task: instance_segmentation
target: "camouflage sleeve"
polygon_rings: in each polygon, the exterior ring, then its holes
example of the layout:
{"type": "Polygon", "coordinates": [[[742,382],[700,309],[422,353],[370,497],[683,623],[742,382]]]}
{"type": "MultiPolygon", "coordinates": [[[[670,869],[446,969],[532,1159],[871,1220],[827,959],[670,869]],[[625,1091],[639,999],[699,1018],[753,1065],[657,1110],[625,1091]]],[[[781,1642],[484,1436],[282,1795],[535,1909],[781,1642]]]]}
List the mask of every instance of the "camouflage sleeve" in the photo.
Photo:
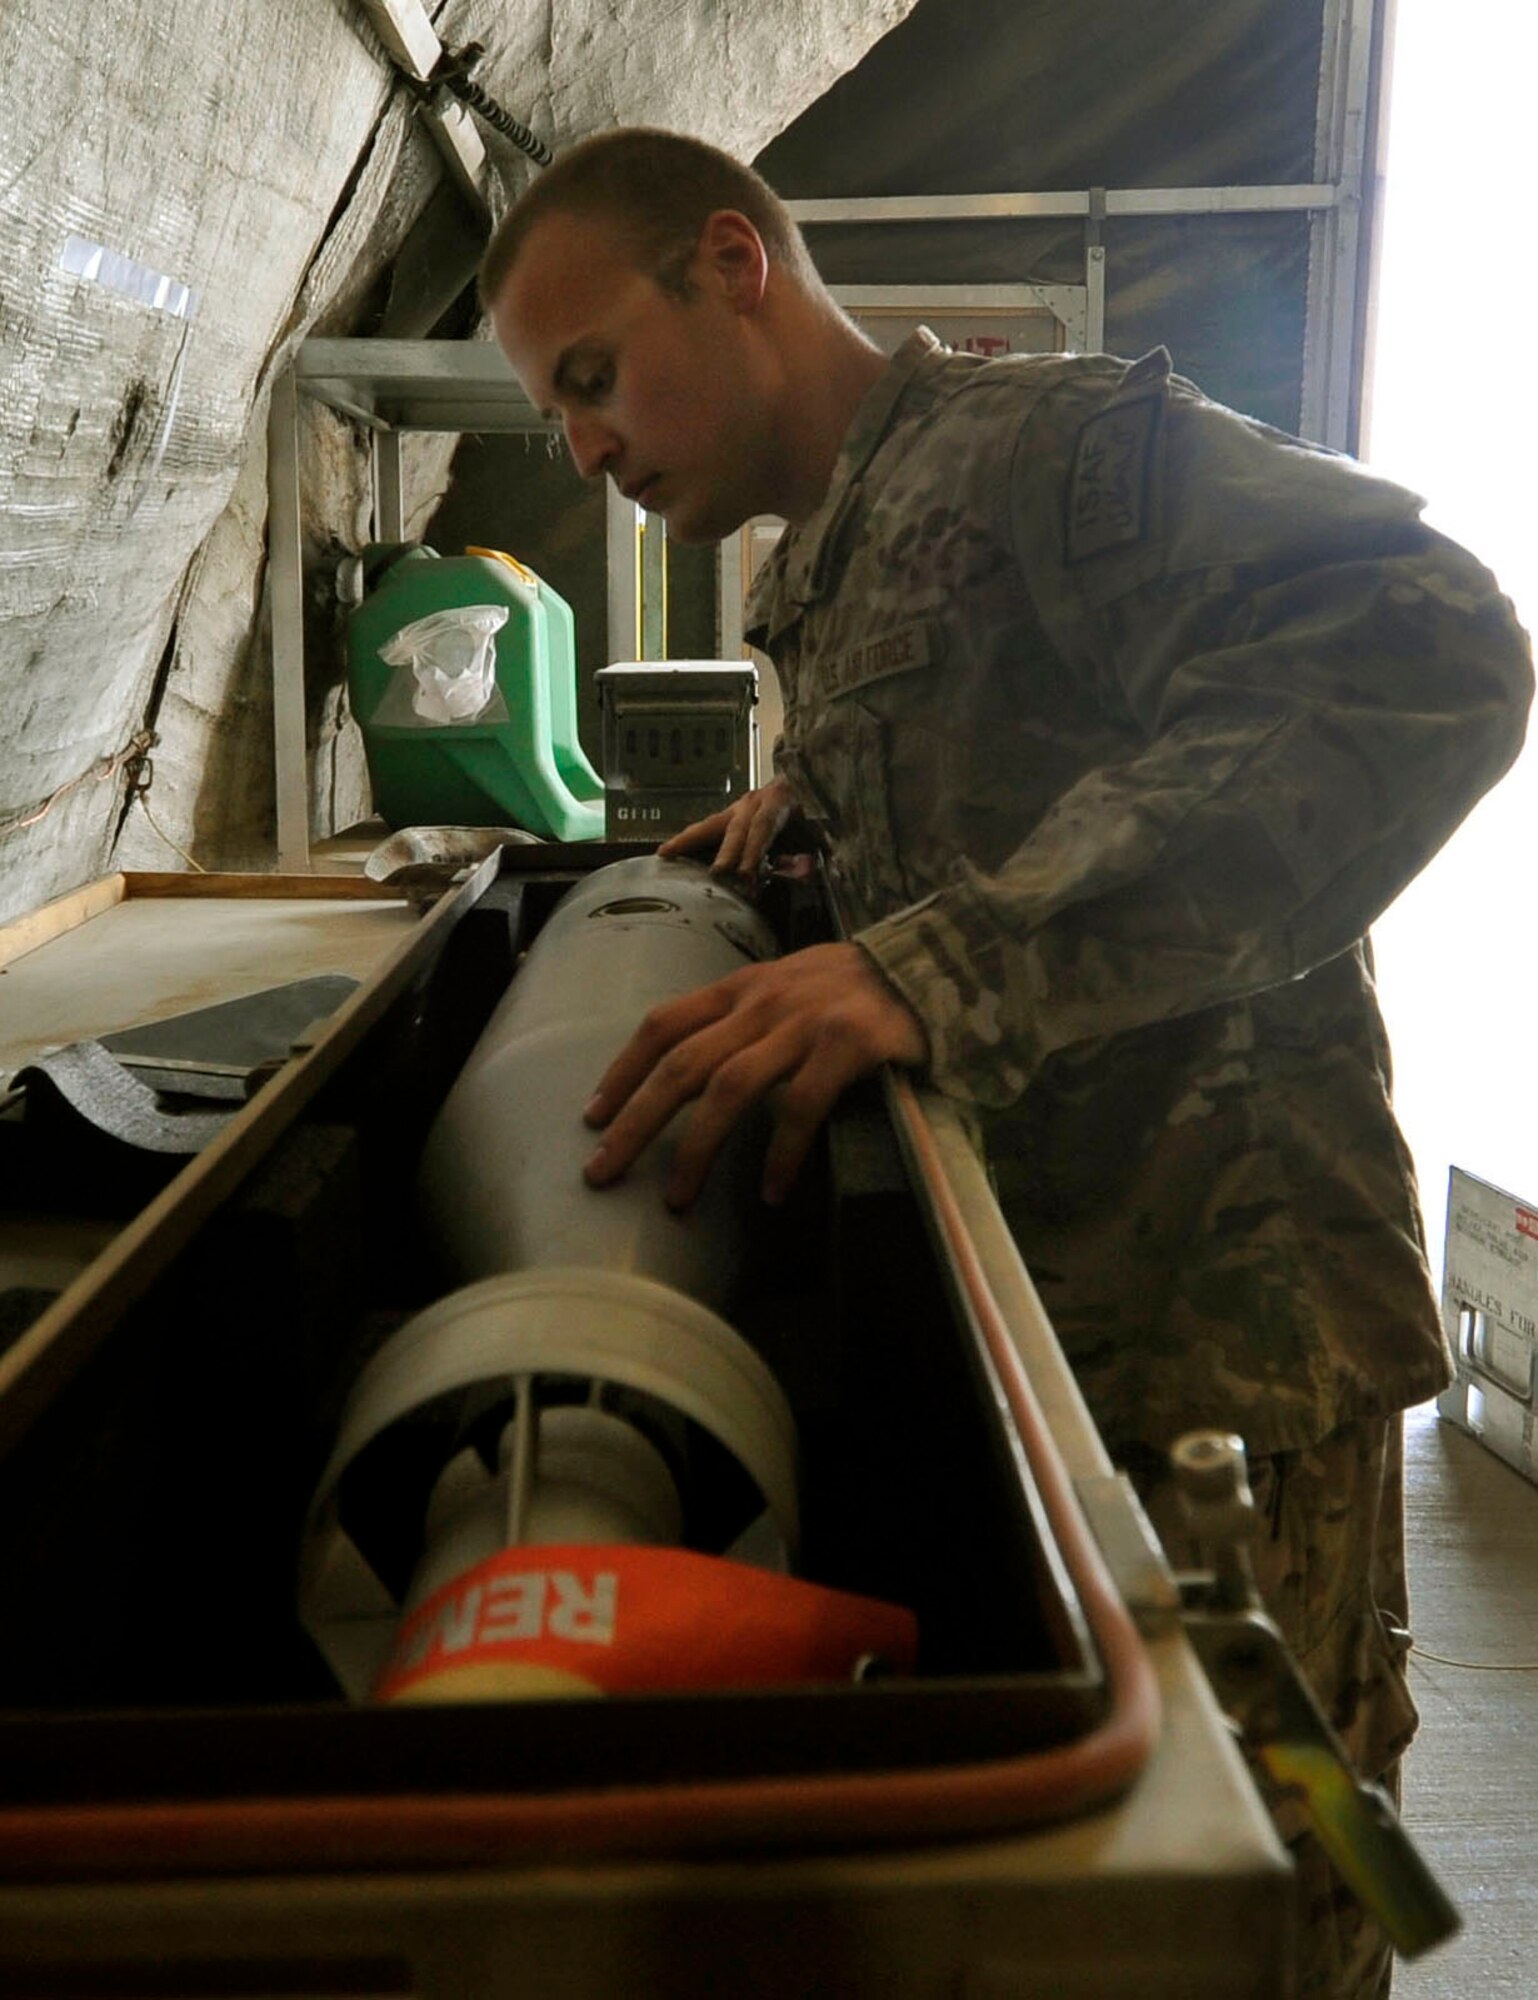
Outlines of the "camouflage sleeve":
{"type": "Polygon", "coordinates": [[[1309,449],[1206,401],[1156,357],[1132,367],[1114,394],[1073,383],[1045,399],[1025,425],[1013,460],[1007,530],[1053,645],[1125,731],[1128,755],[1078,777],[1003,864],[990,873],[964,863],[946,888],[859,933],[858,941],[927,1027],[934,1080],[952,1094],[994,1107],[1013,1101],[1052,1052],[1234,999],[1303,974],[1356,941],[1517,755],[1532,689],[1531,652],[1510,606],[1482,565],[1419,521],[1420,502],[1338,456],[1309,449]]]}

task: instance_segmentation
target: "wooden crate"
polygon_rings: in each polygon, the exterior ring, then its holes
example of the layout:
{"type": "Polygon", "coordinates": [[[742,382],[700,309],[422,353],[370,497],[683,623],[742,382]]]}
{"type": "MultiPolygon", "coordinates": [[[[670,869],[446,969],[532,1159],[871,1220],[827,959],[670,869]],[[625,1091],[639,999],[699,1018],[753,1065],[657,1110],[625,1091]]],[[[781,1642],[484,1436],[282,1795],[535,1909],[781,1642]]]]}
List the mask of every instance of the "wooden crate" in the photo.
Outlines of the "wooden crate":
{"type": "MultiPolygon", "coordinates": [[[[0,1360],[0,1450],[4,1449],[91,1354],[120,1313],[137,1300],[375,1022],[496,871],[496,856],[422,914],[401,892],[359,876],[119,873],[98,880],[0,928],[0,1082],[44,1048],[96,1036],[320,972],[348,972],[362,982],[311,1049],[303,1050],[125,1227],[87,1230],[55,1245],[59,1259],[85,1264],[0,1360]]],[[[0,1222],[0,1254],[7,1223],[12,1241],[37,1234],[37,1222],[10,1202],[0,1222]]]]}

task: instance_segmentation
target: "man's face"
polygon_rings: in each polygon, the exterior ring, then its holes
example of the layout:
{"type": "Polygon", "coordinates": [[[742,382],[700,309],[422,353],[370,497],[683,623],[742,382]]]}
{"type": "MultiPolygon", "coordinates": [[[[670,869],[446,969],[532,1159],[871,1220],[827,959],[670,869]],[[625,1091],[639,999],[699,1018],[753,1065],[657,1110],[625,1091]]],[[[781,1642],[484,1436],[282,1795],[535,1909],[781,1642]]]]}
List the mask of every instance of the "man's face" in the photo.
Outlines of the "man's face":
{"type": "Polygon", "coordinates": [[[705,259],[697,257],[689,272],[696,289],[688,300],[676,299],[640,268],[610,224],[557,213],[543,218],[531,231],[491,312],[497,336],[525,390],[539,408],[560,416],[575,465],[585,478],[608,474],[623,494],[665,518],[670,536],[682,542],[715,542],[773,503],[758,496],[752,436],[756,421],[743,322],[705,259]]]}

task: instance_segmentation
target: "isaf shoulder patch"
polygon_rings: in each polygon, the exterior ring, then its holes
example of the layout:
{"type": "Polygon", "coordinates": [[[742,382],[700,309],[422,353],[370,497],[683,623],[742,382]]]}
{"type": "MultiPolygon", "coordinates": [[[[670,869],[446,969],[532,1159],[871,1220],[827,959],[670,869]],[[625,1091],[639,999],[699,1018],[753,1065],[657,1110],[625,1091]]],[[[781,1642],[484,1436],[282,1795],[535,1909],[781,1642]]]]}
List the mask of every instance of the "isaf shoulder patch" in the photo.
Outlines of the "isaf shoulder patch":
{"type": "Polygon", "coordinates": [[[1109,406],[1083,425],[1075,450],[1068,493],[1065,554],[1068,564],[1081,563],[1106,552],[1141,541],[1148,529],[1150,465],[1162,398],[1147,395],[1109,406]]]}

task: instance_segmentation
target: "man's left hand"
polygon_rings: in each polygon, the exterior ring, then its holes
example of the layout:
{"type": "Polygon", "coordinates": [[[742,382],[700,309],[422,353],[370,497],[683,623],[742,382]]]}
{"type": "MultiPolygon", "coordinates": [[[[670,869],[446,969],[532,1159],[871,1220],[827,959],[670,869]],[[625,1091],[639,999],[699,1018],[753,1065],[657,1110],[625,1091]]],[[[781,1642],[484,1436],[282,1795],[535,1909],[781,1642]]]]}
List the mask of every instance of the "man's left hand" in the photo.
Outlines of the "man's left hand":
{"type": "Polygon", "coordinates": [[[686,1102],[696,1103],[676,1151],[664,1195],[669,1208],[684,1210],[692,1204],[726,1135],[750,1107],[773,1090],[773,1134],[765,1162],[761,1193],[768,1203],[783,1200],[821,1124],[843,1089],[887,1060],[914,1067],[926,1060],[927,1040],[919,1020],[858,946],[842,942],[816,945],[740,971],[652,1009],[603,1077],[584,1114],[588,1123],[606,1130],[584,1171],[589,1184],[599,1187],[617,1179],[686,1102]]]}

